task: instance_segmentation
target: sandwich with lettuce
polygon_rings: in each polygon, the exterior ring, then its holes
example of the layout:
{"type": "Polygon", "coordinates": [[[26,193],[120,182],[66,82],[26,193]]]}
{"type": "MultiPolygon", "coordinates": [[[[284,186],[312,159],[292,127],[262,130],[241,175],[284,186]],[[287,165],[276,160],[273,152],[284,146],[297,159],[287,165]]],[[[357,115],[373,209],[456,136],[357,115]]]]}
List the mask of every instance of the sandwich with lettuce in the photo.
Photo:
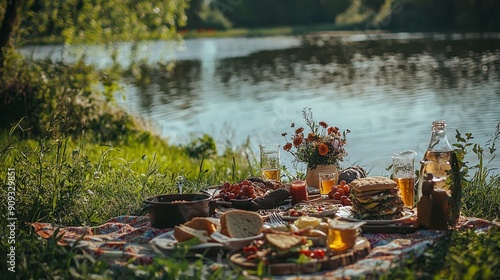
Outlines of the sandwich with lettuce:
{"type": "Polygon", "coordinates": [[[372,177],[360,178],[351,182],[351,192],[352,210],[354,218],[362,220],[394,220],[402,217],[404,205],[399,192],[396,182],[388,178],[380,176],[374,176],[372,177]]]}

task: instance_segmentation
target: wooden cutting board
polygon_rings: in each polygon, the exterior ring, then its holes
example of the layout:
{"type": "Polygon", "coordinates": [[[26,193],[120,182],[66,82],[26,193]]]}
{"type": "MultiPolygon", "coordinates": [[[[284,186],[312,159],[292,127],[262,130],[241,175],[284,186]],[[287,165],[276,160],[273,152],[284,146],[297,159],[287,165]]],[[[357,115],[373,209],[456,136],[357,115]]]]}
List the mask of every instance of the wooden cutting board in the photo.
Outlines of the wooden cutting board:
{"type": "MultiPolygon", "coordinates": [[[[272,263],[265,268],[267,271],[266,275],[288,275],[310,273],[327,270],[333,270],[353,263],[366,257],[371,252],[371,244],[366,238],[358,237],[355,246],[350,250],[344,253],[330,256],[319,260],[312,260],[309,262],[303,264],[291,263],[272,263]]],[[[249,271],[250,272],[257,272],[257,263],[247,261],[242,252],[236,252],[230,256],[230,262],[234,265],[249,271]]]]}

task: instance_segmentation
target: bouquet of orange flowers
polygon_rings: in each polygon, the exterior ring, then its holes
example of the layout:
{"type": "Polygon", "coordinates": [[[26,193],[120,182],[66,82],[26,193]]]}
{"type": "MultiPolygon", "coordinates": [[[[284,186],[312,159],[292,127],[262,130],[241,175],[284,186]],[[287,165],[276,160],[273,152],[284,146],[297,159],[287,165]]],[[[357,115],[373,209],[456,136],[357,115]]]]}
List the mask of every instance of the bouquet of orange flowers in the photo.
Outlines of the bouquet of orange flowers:
{"type": "Polygon", "coordinates": [[[312,113],[310,108],[304,108],[302,112],[307,125],[310,130],[306,135],[304,131],[304,127],[295,128],[295,124],[292,122],[291,127],[295,130],[293,135],[287,139],[288,134],[285,132],[281,134],[287,141],[283,148],[285,151],[289,152],[294,156],[296,161],[307,163],[309,169],[315,169],[317,165],[335,165],[339,168],[339,162],[341,162],[347,154],[344,148],[346,141],[346,136],[350,131],[346,130],[341,133],[338,127],[333,126],[329,126],[326,122],[322,121],[316,123],[313,119],[312,113]]]}

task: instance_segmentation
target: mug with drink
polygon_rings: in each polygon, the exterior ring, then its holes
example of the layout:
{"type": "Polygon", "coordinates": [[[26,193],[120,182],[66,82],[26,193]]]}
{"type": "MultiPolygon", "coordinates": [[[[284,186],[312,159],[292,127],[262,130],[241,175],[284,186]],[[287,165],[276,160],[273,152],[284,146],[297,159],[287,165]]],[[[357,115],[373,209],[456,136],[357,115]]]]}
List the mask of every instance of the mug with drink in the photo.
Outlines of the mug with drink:
{"type": "Polygon", "coordinates": [[[336,183],[336,173],[332,172],[321,172],[319,173],[318,174],[319,178],[319,182],[320,192],[322,198],[328,198],[328,194],[336,183]]]}
{"type": "Polygon", "coordinates": [[[262,176],[263,180],[269,180],[280,181],[280,168],[281,170],[280,161],[280,150],[279,152],[280,144],[259,144],[260,152],[260,160],[262,176]]]}
{"type": "Polygon", "coordinates": [[[362,230],[359,228],[367,222],[349,222],[337,220],[334,220],[329,220],[328,225],[329,225],[327,239],[327,243],[329,250],[335,253],[342,253],[354,247],[356,240],[362,230]]]}
{"type": "Polygon", "coordinates": [[[405,206],[411,209],[415,206],[415,175],[414,160],[417,154],[416,152],[409,150],[402,152],[393,154],[392,158],[393,162],[393,172],[392,176],[394,181],[397,183],[404,205],[405,206]]]}

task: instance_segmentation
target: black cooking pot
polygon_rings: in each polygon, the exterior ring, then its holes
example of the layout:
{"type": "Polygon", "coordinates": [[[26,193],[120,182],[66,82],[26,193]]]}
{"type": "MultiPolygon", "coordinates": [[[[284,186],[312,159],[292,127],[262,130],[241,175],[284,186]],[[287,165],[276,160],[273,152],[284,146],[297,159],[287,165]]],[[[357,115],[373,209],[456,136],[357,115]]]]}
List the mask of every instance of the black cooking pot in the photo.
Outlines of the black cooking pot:
{"type": "Polygon", "coordinates": [[[212,215],[215,208],[211,201],[211,196],[207,194],[167,194],[146,198],[143,202],[147,204],[146,208],[148,209],[151,226],[162,229],[166,228],[170,228],[188,221],[195,217],[207,217],[212,215]]]}

